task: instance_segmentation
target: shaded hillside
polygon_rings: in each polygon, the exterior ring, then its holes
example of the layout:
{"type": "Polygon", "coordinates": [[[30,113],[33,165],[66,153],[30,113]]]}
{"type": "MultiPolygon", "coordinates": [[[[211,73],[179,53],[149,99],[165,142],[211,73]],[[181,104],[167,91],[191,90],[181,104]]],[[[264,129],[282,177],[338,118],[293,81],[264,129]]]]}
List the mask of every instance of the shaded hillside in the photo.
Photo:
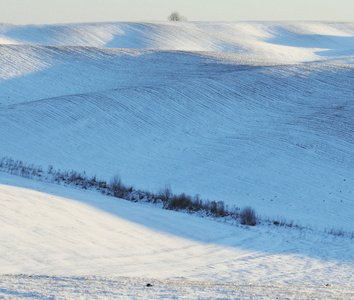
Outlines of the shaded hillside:
{"type": "Polygon", "coordinates": [[[314,226],[326,227],[333,226],[348,228],[353,221],[354,165],[354,100],[353,43],[353,24],[312,23],[151,23],[134,23],[1,27],[0,100],[0,157],[7,156],[44,166],[53,165],[58,168],[82,171],[107,179],[118,173],[129,184],[155,191],[166,184],[170,184],[174,192],[200,193],[202,197],[239,205],[250,204],[263,214],[269,216],[280,216],[314,226]]]}

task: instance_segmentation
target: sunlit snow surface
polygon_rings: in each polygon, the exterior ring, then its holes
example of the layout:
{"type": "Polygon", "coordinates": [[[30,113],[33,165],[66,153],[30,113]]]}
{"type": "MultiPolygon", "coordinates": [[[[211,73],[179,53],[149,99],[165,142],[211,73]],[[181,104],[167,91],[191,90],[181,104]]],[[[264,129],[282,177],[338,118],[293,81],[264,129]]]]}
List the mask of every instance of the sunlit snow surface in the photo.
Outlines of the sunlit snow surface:
{"type": "Polygon", "coordinates": [[[268,226],[245,227],[238,225],[182,213],[158,209],[152,205],[139,204],[104,196],[92,191],[85,191],[16,177],[0,172],[0,180],[6,184],[0,185],[0,198],[2,203],[1,216],[2,229],[0,239],[1,254],[0,261],[2,274],[28,274],[24,276],[0,276],[0,295],[23,296],[27,293],[50,296],[66,294],[68,298],[77,297],[77,293],[111,298],[120,293],[140,293],[149,299],[153,298],[146,289],[146,283],[154,284],[153,295],[163,298],[164,294],[186,296],[192,298],[207,297],[203,290],[209,291],[209,298],[216,298],[229,291],[225,298],[262,295],[271,299],[286,292],[301,299],[305,296],[344,298],[353,296],[353,256],[354,246],[351,239],[344,237],[336,237],[313,230],[268,226]],[[175,282],[164,282],[165,278],[183,280],[208,281],[203,283],[179,281],[175,282]],[[36,274],[47,275],[32,278],[27,276],[36,274]],[[226,284],[218,288],[214,282],[226,284]],[[117,282],[112,286],[106,281],[117,282]],[[111,276],[96,278],[91,276],[111,276]],[[25,286],[14,287],[20,283],[25,286]],[[133,277],[129,280],[121,277],[133,277]],[[109,294],[103,295],[104,290],[109,294]]]}
{"type": "MultiPolygon", "coordinates": [[[[254,22],[220,23],[169,22],[155,23],[70,24],[43,26],[0,26],[0,157],[6,156],[43,166],[53,165],[57,169],[72,169],[108,180],[119,173],[125,183],[155,192],[167,183],[175,193],[199,194],[203,199],[218,200],[241,207],[251,204],[263,217],[284,218],[321,231],[325,228],[354,229],[354,23],[306,22],[254,22]]],[[[194,217],[106,199],[94,193],[31,183],[0,174],[1,211],[1,273],[16,273],[144,276],[156,278],[182,277],[187,279],[316,284],[331,282],[338,285],[352,283],[353,255],[353,240],[330,237],[317,233],[263,227],[247,230],[194,217]],[[55,195],[36,194],[38,189],[55,195]],[[12,186],[28,187],[23,190],[12,186]]]]}

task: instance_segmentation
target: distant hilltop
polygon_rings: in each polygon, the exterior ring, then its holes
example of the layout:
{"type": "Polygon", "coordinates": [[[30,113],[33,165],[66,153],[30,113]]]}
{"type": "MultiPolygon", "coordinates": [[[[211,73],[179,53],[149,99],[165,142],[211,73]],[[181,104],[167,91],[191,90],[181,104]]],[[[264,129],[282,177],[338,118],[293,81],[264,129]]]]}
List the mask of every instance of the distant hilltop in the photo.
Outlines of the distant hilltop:
{"type": "Polygon", "coordinates": [[[173,51],[193,51],[215,53],[238,54],[238,58],[279,61],[288,63],[332,59],[336,57],[352,62],[354,54],[354,22],[347,23],[337,22],[300,21],[298,22],[178,22],[119,23],[95,23],[43,25],[9,26],[0,26],[0,44],[22,44],[64,46],[77,46],[132,49],[143,49],[173,51]]]}

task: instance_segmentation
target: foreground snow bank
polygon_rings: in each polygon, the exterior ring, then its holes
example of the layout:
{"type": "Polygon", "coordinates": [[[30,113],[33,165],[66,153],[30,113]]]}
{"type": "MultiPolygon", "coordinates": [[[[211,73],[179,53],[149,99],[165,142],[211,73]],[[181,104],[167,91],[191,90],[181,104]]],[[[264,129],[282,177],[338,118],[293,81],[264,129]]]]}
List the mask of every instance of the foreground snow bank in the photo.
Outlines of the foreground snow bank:
{"type": "Polygon", "coordinates": [[[352,274],[354,263],[354,244],[352,240],[344,237],[335,237],[314,231],[264,226],[250,227],[243,227],[171,211],[156,209],[150,205],[137,204],[101,195],[96,192],[84,191],[46,183],[33,181],[0,173],[0,198],[1,204],[0,219],[2,230],[0,236],[0,262],[2,274],[90,275],[112,275],[151,278],[183,278],[193,280],[218,280],[245,283],[267,283],[354,285],[352,274]]]}
{"type": "Polygon", "coordinates": [[[251,284],[229,283],[224,283],[208,281],[191,281],[183,280],[134,278],[130,277],[100,277],[96,276],[74,277],[61,276],[57,277],[50,276],[4,275],[0,277],[0,297],[6,297],[6,299],[30,298],[35,299],[55,298],[56,299],[81,299],[85,298],[96,299],[115,299],[119,298],[134,299],[240,299],[313,299],[351,299],[354,295],[353,289],[345,286],[320,285],[320,286],[308,284],[302,285],[285,284],[281,285],[255,283],[251,284]]]}

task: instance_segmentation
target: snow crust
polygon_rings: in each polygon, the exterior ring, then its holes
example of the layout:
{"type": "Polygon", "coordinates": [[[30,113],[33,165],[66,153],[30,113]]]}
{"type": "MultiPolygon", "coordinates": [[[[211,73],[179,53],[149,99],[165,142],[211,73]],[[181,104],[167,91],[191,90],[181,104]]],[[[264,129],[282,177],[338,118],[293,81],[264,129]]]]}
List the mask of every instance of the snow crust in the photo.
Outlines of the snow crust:
{"type": "Polygon", "coordinates": [[[222,22],[217,23],[207,22],[157,22],[153,23],[119,23],[85,24],[36,25],[18,26],[0,26],[0,38],[5,38],[20,44],[27,44],[61,46],[83,46],[140,49],[221,52],[245,54],[241,57],[257,57],[261,60],[266,60],[286,62],[297,62],[319,60],[323,51],[353,50],[354,23],[316,22],[236,22],[232,23],[222,22]]]}
{"type": "Polygon", "coordinates": [[[150,281],[145,278],[124,277],[110,276],[54,276],[32,275],[6,275],[0,277],[3,288],[0,291],[7,299],[30,298],[81,299],[85,298],[96,299],[192,299],[295,299],[350,299],[353,295],[349,287],[325,285],[321,286],[311,285],[293,285],[256,284],[246,284],[203,281],[194,281],[178,279],[153,279],[150,281]]]}
{"type": "Polygon", "coordinates": [[[126,183],[144,189],[156,191],[168,183],[175,193],[184,192],[238,206],[253,205],[265,216],[286,218],[307,226],[351,230],[353,225],[354,149],[353,141],[354,123],[353,119],[354,79],[353,67],[350,63],[352,55],[334,56],[339,51],[353,51],[354,23],[305,22],[175,23],[152,23],[72,24],[40,26],[1,26],[2,38],[14,40],[16,44],[0,44],[1,61],[0,66],[0,155],[20,159],[24,162],[83,172],[108,180],[118,173],[126,183]],[[310,53],[309,59],[303,52],[310,53]]]}
{"type": "Polygon", "coordinates": [[[174,278],[245,283],[302,284],[353,286],[353,241],[344,237],[336,237],[310,230],[289,229],[273,226],[242,227],[192,215],[158,209],[152,206],[138,204],[101,195],[96,192],[78,190],[57,185],[34,181],[0,173],[0,178],[3,183],[0,187],[2,233],[0,242],[2,274],[91,275],[113,275],[149,278],[174,278]]]}
{"type": "Polygon", "coordinates": [[[246,229],[192,216],[105,198],[97,193],[80,191],[0,174],[1,227],[0,242],[2,274],[30,273],[56,275],[111,275],[162,278],[303,284],[353,285],[353,240],[323,234],[324,227],[352,231],[354,222],[354,88],[354,23],[312,22],[259,22],[213,23],[176,22],[172,23],[134,23],[68,24],[41,26],[0,26],[0,157],[9,157],[40,165],[83,172],[108,180],[118,173],[127,184],[155,192],[168,183],[175,193],[184,192],[242,207],[250,204],[263,217],[285,219],[313,229],[301,231],[295,229],[258,227],[246,229]]]}

